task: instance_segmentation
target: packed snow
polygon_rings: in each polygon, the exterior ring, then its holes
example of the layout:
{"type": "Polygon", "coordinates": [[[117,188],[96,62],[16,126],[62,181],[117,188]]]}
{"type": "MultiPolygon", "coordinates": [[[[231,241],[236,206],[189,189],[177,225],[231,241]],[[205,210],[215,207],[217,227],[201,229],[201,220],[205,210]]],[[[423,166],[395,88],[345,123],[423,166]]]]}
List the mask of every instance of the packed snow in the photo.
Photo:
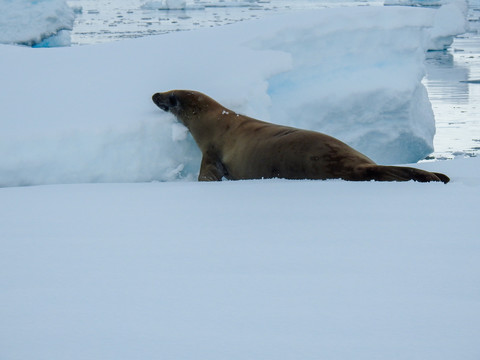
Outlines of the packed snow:
{"type": "Polygon", "coordinates": [[[480,158],[421,164],[423,168],[447,173],[453,180],[448,184],[395,183],[328,181],[297,181],[275,180],[210,183],[188,182],[62,185],[0,189],[0,324],[0,359],[29,359],[44,360],[219,359],[317,359],[478,360],[480,356],[480,249],[478,226],[480,207],[480,158]]]}
{"type": "Polygon", "coordinates": [[[74,10],[67,5],[66,1],[62,0],[39,0],[35,1],[27,0],[0,0],[0,43],[9,44],[18,44],[42,47],[65,46],[70,45],[70,30],[72,30],[74,19],[74,10]]]}
{"type": "Polygon", "coordinates": [[[161,181],[196,178],[201,156],[191,137],[181,130],[173,117],[160,111],[151,101],[152,93],[178,88],[202,91],[235,111],[264,120],[323,132],[341,139],[380,163],[411,163],[423,158],[433,151],[434,117],[423,83],[425,53],[433,41],[432,34],[445,34],[436,28],[451,28],[435,19],[446,16],[442,10],[399,7],[358,7],[279,15],[224,27],[172,34],[94,46],[50,49],[34,49],[0,45],[0,56],[4,65],[0,69],[2,105],[0,109],[0,186],[6,186],[59,183],[161,181]]]}

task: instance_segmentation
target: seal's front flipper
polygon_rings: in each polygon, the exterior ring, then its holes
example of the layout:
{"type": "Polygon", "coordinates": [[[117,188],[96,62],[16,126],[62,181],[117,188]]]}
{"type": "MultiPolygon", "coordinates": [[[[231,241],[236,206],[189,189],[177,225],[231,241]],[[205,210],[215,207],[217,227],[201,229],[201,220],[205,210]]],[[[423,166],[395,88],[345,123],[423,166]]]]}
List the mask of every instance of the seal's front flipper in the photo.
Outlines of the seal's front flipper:
{"type": "Polygon", "coordinates": [[[226,172],[224,167],[222,163],[217,159],[213,157],[207,155],[203,155],[199,174],[198,181],[221,181],[224,176],[226,176],[226,172]]]}

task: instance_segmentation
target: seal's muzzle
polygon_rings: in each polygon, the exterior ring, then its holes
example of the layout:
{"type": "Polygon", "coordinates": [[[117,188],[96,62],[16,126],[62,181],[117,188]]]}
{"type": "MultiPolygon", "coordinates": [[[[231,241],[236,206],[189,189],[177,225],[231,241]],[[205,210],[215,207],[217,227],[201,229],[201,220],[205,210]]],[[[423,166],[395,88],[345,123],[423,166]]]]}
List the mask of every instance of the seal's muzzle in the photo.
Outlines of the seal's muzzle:
{"type": "Polygon", "coordinates": [[[162,93],[155,93],[152,97],[153,102],[160,108],[163,110],[168,112],[169,110],[169,100],[164,98],[166,97],[161,94],[162,93]]]}

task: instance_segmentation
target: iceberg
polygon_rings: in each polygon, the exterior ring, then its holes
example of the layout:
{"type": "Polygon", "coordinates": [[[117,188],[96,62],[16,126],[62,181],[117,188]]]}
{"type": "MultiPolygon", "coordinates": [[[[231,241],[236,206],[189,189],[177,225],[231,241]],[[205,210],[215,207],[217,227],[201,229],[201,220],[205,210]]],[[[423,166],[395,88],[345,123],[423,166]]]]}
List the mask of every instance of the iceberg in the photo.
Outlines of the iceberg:
{"type": "Polygon", "coordinates": [[[206,8],[214,8],[237,7],[260,7],[259,2],[253,0],[239,1],[235,0],[227,1],[223,0],[217,1],[197,1],[194,3],[189,3],[184,0],[163,0],[159,1],[149,1],[145,3],[141,6],[142,9],[155,10],[203,10],[206,8]]]}
{"type": "Polygon", "coordinates": [[[440,10],[412,7],[355,7],[291,13],[214,28],[155,36],[93,46],[61,48],[44,50],[2,45],[0,49],[2,86],[0,90],[0,186],[62,183],[171,181],[196,179],[201,155],[190,135],[171,116],[160,111],[151,101],[152,93],[174,89],[193,89],[207,94],[234,111],[267,121],[323,132],[338,138],[380,163],[393,164],[417,162],[432,152],[435,129],[434,115],[423,83],[425,54],[437,33],[440,10]]]}
{"type": "Polygon", "coordinates": [[[385,0],[383,5],[390,6],[394,5],[411,6],[438,7],[444,4],[446,0],[385,0]]]}
{"type": "Polygon", "coordinates": [[[468,8],[466,0],[385,0],[384,4],[387,6],[395,5],[408,6],[433,7],[440,7],[434,19],[435,24],[432,28],[432,33],[430,37],[429,50],[444,50],[450,46],[453,42],[454,36],[465,33],[468,28],[467,14],[468,8]]]}
{"type": "Polygon", "coordinates": [[[457,1],[451,1],[440,7],[434,19],[434,26],[432,27],[430,36],[431,40],[429,47],[430,50],[443,50],[450,46],[453,42],[454,36],[465,33],[468,29],[467,12],[467,5],[464,0],[459,0],[457,1]]]}
{"type": "Polygon", "coordinates": [[[201,3],[206,7],[251,7],[252,5],[259,6],[260,6],[257,1],[253,0],[247,0],[243,1],[233,0],[228,1],[222,0],[224,1],[221,0],[217,1],[202,1],[201,3]]]}
{"type": "Polygon", "coordinates": [[[7,44],[16,44],[41,47],[66,46],[70,46],[70,30],[72,30],[75,15],[73,9],[69,7],[65,1],[61,0],[39,0],[35,1],[23,0],[0,0],[0,43],[7,44]]]}
{"type": "Polygon", "coordinates": [[[142,9],[155,10],[182,10],[196,8],[186,4],[188,3],[184,0],[163,0],[161,1],[149,1],[145,3],[141,6],[142,9]]]}

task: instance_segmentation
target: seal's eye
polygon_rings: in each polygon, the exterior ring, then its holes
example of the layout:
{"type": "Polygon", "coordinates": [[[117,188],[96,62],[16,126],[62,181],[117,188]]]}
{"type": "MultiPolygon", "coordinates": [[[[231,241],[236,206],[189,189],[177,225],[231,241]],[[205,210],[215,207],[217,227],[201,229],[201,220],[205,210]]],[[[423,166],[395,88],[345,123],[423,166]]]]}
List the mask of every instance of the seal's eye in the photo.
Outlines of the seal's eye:
{"type": "Polygon", "coordinates": [[[177,105],[177,97],[176,99],[175,95],[171,94],[169,97],[169,102],[171,107],[172,105],[172,107],[177,105]]]}

